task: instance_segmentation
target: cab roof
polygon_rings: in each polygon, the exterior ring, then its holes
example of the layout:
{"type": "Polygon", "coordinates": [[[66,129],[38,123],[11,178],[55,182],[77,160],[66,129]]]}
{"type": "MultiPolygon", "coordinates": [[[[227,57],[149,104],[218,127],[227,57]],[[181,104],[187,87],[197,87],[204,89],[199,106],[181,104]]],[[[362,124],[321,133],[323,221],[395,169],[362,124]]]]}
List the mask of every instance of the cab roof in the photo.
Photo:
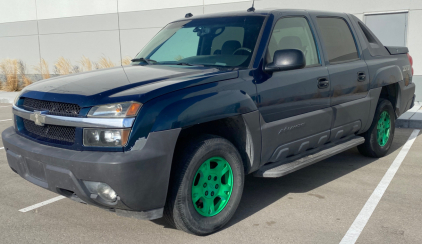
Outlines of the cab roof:
{"type": "MultiPolygon", "coordinates": [[[[190,19],[194,19],[215,18],[222,17],[241,16],[265,16],[272,15],[276,13],[301,12],[305,12],[322,14],[327,13],[335,13],[337,12],[323,11],[310,10],[302,9],[257,9],[253,12],[248,12],[245,8],[245,10],[234,11],[217,13],[207,14],[205,14],[193,16],[189,18],[182,18],[174,21],[177,21],[190,19]]],[[[343,13],[337,13],[340,14],[345,14],[343,13]]]]}

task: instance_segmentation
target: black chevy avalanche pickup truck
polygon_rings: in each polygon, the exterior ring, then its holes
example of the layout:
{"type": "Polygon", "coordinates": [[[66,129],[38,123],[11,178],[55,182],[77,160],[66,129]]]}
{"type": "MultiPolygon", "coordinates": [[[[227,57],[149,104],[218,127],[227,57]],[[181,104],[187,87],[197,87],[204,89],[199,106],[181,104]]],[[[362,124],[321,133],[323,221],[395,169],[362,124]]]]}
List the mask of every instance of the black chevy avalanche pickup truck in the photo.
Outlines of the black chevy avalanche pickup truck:
{"type": "Polygon", "coordinates": [[[54,78],[34,83],[23,90],[13,105],[14,125],[1,134],[11,169],[30,182],[74,200],[107,209],[120,215],[144,219],[154,219],[164,217],[177,228],[196,235],[206,235],[221,229],[234,215],[241,198],[246,174],[253,174],[258,177],[279,177],[356,146],[364,156],[381,157],[387,154],[393,141],[396,118],[413,106],[415,85],[412,81],[412,59],[406,47],[384,47],[374,34],[357,18],[351,14],[297,10],[268,10],[235,12],[194,17],[189,14],[185,18],[168,24],[152,39],[132,61],[131,65],[54,78]]]}

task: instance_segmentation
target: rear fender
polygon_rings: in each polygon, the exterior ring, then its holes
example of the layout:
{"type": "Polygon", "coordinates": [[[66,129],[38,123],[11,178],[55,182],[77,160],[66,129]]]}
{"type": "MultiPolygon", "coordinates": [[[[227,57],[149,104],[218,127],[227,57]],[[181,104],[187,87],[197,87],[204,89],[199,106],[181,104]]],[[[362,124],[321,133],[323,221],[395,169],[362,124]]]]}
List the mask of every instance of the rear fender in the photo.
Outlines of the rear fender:
{"type": "Polygon", "coordinates": [[[393,84],[400,81],[403,81],[403,74],[399,66],[395,65],[390,65],[392,66],[381,67],[383,68],[378,69],[373,79],[371,79],[370,89],[372,89],[393,84]]]}

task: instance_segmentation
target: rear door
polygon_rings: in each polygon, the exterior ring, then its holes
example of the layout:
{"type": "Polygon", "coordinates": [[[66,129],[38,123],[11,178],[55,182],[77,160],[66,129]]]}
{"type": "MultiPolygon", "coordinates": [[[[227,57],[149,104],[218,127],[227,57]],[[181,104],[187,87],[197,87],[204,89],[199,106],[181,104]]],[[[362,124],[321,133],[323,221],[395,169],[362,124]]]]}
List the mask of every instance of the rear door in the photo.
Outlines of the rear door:
{"type": "Polygon", "coordinates": [[[320,38],[322,42],[324,55],[328,70],[331,89],[331,96],[330,105],[333,109],[334,113],[334,117],[330,141],[334,141],[346,136],[357,132],[362,127],[362,121],[365,121],[369,112],[369,100],[364,98],[368,96],[369,82],[369,75],[367,65],[361,56],[359,44],[354,35],[352,27],[347,15],[343,14],[326,14],[320,15],[314,13],[312,17],[317,26],[320,38]]]}

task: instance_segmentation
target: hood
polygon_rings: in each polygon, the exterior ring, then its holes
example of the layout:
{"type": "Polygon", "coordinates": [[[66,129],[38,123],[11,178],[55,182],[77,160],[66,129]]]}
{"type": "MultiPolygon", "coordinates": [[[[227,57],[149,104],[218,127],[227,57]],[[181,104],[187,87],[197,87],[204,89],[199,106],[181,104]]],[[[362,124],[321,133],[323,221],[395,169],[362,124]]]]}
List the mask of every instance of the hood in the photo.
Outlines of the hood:
{"type": "Polygon", "coordinates": [[[77,104],[82,107],[87,107],[102,104],[127,101],[137,101],[143,103],[158,96],[174,91],[188,87],[222,80],[235,78],[239,75],[237,71],[191,66],[173,66],[155,65],[143,66],[135,65],[133,66],[121,66],[113,68],[69,75],[65,76],[61,76],[37,82],[25,88],[22,97],[26,97],[43,100],[52,101],[57,101],[77,104]]]}

